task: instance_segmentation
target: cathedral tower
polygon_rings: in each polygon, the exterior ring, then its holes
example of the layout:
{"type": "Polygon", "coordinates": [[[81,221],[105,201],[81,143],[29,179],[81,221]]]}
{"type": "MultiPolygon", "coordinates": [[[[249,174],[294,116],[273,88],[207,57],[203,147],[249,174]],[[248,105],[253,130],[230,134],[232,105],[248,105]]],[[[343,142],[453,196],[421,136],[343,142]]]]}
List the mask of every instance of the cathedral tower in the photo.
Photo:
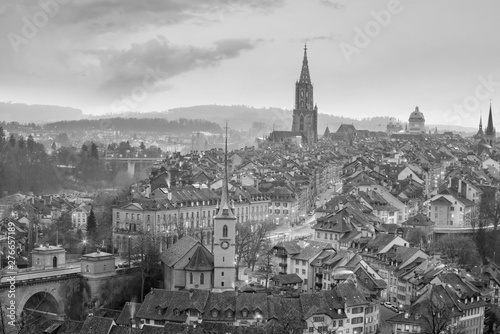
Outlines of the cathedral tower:
{"type": "Polygon", "coordinates": [[[214,238],[213,242],[214,266],[214,280],[213,288],[220,291],[227,290],[234,290],[235,286],[235,253],[236,219],[230,204],[228,184],[227,159],[227,123],[226,125],[225,157],[224,164],[224,174],[221,200],[217,214],[214,218],[214,238]]]}
{"type": "Polygon", "coordinates": [[[495,149],[496,134],[496,131],[494,127],[493,128],[492,113],[491,103],[490,101],[490,106],[488,120],[487,126],[484,133],[484,138],[488,144],[489,145],[494,149],[495,149]]]}
{"type": "Polygon", "coordinates": [[[291,131],[295,131],[302,132],[307,139],[309,145],[310,144],[317,142],[318,137],[317,132],[317,120],[318,110],[316,105],[314,105],[313,94],[313,86],[311,82],[308,65],[307,54],[307,45],[304,48],[304,56],[299,81],[296,82],[295,93],[295,104],[293,112],[293,122],[291,131]]]}

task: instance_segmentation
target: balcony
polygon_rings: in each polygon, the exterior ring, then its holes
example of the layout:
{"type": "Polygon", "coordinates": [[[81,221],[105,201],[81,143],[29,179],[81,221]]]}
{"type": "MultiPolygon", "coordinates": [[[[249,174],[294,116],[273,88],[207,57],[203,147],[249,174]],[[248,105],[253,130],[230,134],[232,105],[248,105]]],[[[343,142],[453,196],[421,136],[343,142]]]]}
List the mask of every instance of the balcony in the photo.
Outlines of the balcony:
{"type": "Polygon", "coordinates": [[[323,273],[317,273],[315,274],[317,278],[322,279],[323,277],[323,273]]]}

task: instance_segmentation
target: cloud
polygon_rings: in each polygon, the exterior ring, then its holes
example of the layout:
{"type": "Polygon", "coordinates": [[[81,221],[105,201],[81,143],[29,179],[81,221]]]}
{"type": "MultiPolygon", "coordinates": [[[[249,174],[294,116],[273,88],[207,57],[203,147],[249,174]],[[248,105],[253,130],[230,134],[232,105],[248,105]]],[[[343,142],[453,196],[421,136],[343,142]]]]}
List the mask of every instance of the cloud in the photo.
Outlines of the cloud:
{"type": "Polygon", "coordinates": [[[176,76],[196,69],[217,66],[224,60],[238,57],[244,51],[253,49],[258,42],[245,39],[229,39],[216,41],[211,47],[200,47],[172,45],[164,36],[159,36],[146,42],[134,44],[127,50],[104,50],[86,51],[85,53],[98,59],[99,67],[98,72],[103,74],[100,86],[100,91],[112,98],[128,93],[134,86],[142,84],[146,77],[157,90],[167,89],[167,81],[176,76]]]}
{"type": "Polygon", "coordinates": [[[254,11],[265,10],[281,6],[284,0],[249,0],[245,1],[239,0],[214,0],[210,1],[202,0],[149,0],[145,1],[131,0],[64,0],[39,0],[2,0],[0,7],[0,18],[16,17],[21,18],[25,16],[29,17],[41,9],[41,4],[62,2],[58,15],[50,21],[54,24],[65,26],[81,25],[85,29],[95,32],[102,33],[125,30],[135,30],[140,27],[169,25],[183,22],[191,19],[212,21],[213,14],[225,14],[247,8],[254,11]]]}
{"type": "Polygon", "coordinates": [[[346,6],[347,5],[345,5],[339,1],[331,0],[320,0],[320,3],[325,6],[338,10],[342,11],[345,10],[346,6]]]}

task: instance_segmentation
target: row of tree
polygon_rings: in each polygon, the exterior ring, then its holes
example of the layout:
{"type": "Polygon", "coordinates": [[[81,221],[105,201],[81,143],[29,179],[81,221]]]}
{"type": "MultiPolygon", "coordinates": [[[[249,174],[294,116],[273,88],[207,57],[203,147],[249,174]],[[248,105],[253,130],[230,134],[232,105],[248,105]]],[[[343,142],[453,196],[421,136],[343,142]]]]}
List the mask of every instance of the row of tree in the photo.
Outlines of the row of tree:
{"type": "Polygon", "coordinates": [[[17,138],[11,134],[9,138],[6,138],[5,131],[0,126],[0,196],[20,191],[27,192],[41,193],[53,191],[59,189],[60,182],[56,168],[54,158],[50,156],[46,153],[43,145],[36,142],[31,135],[27,138],[21,137],[17,138]]]}

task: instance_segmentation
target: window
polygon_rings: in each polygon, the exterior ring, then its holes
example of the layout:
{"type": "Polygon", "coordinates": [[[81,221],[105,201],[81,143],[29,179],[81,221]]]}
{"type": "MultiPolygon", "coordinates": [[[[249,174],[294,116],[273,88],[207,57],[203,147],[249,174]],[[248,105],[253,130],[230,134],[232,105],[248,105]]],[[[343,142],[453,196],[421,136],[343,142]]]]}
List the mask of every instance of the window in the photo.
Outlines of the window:
{"type": "Polygon", "coordinates": [[[218,315],[218,311],[216,310],[212,310],[211,314],[213,318],[216,318],[218,315]]]}
{"type": "Polygon", "coordinates": [[[343,320],[338,320],[338,326],[341,327],[343,326],[343,320]]]}
{"type": "Polygon", "coordinates": [[[193,273],[190,273],[190,284],[193,284],[193,273]]]}
{"type": "Polygon", "coordinates": [[[314,333],[314,327],[309,327],[309,333],[314,333]]]}
{"type": "Polygon", "coordinates": [[[302,274],[305,275],[306,274],[306,270],[304,269],[302,269],[302,274]]]}
{"type": "Polygon", "coordinates": [[[245,317],[249,316],[248,315],[248,312],[245,308],[242,312],[242,316],[245,317]]]}
{"type": "Polygon", "coordinates": [[[228,235],[228,229],[227,225],[224,225],[223,228],[223,237],[227,237],[228,235]]]}
{"type": "Polygon", "coordinates": [[[119,215],[120,216],[118,211],[117,213],[116,211],[116,218],[119,219],[119,215]]]}
{"type": "Polygon", "coordinates": [[[353,318],[351,323],[354,324],[364,323],[363,322],[363,317],[355,317],[357,318],[353,318]]]}
{"type": "Polygon", "coordinates": [[[232,317],[232,312],[233,311],[229,310],[227,312],[227,317],[232,317]]]}
{"type": "Polygon", "coordinates": [[[36,260],[37,265],[40,265],[40,258],[37,258],[37,262],[36,260]]]}
{"type": "Polygon", "coordinates": [[[352,308],[352,313],[354,314],[363,313],[363,307],[354,307],[356,308],[352,308]]]}
{"type": "Polygon", "coordinates": [[[224,276],[224,272],[221,272],[221,276],[224,276]]]}
{"type": "Polygon", "coordinates": [[[89,265],[86,265],[86,270],[84,271],[89,272],[90,270],[89,269],[89,265]]]}
{"type": "Polygon", "coordinates": [[[299,269],[297,267],[295,270],[296,274],[299,274],[299,269]]]}
{"type": "Polygon", "coordinates": [[[221,283],[222,288],[223,286],[224,288],[224,284],[225,284],[223,280],[221,283]]]}
{"type": "Polygon", "coordinates": [[[306,261],[304,260],[302,260],[302,265],[305,266],[306,266],[306,261]]]}
{"type": "Polygon", "coordinates": [[[106,265],[103,265],[103,270],[106,271],[106,265]]]}
{"type": "Polygon", "coordinates": [[[299,262],[301,261],[297,260],[295,262],[296,265],[299,265],[299,262]]]}
{"type": "Polygon", "coordinates": [[[410,325],[406,324],[405,327],[405,331],[410,331],[410,325]]]}
{"type": "Polygon", "coordinates": [[[324,316],[315,316],[317,317],[313,317],[313,321],[316,322],[324,322],[324,316]]]}

